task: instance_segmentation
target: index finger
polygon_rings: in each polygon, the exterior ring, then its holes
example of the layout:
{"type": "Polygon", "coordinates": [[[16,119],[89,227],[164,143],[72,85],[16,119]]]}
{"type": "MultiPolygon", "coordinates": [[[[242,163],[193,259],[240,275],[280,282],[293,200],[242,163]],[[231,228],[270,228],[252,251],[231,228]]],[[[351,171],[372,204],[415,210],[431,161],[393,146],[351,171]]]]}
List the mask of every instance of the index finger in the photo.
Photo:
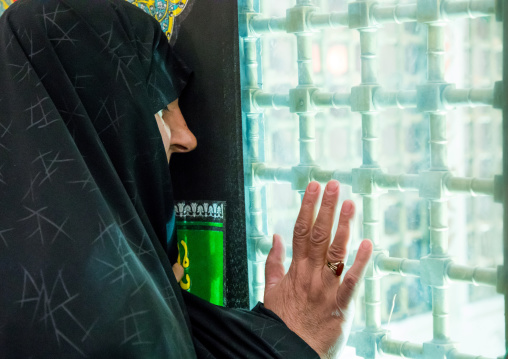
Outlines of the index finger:
{"type": "Polygon", "coordinates": [[[316,210],[316,206],[320,192],[320,186],[318,182],[312,181],[307,187],[302,202],[301,208],[295,224],[293,235],[293,261],[297,261],[307,257],[308,253],[308,248],[310,235],[314,220],[316,210]]]}

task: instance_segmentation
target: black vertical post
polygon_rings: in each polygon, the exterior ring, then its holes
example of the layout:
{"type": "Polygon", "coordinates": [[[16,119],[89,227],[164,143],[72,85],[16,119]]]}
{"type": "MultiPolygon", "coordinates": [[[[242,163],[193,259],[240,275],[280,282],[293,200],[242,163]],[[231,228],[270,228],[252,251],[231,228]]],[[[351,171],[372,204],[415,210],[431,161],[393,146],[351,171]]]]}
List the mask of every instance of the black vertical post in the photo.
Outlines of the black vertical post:
{"type": "Polygon", "coordinates": [[[249,302],[245,217],[245,202],[243,168],[241,104],[238,28],[238,1],[210,0],[190,0],[191,9],[179,26],[174,48],[193,71],[190,81],[179,101],[180,107],[189,127],[196,136],[198,143],[197,149],[190,153],[172,155],[170,166],[176,200],[205,200],[226,201],[226,238],[224,246],[225,256],[225,286],[224,297],[226,306],[248,308],[249,302]]]}

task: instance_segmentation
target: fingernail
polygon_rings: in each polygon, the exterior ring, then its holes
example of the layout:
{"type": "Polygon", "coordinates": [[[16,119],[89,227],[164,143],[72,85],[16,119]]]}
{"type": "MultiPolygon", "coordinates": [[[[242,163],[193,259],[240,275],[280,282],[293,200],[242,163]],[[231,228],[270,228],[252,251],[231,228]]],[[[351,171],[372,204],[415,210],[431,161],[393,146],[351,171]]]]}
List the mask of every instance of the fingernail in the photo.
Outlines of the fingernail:
{"type": "Polygon", "coordinates": [[[315,193],[319,188],[319,186],[317,182],[311,182],[308,187],[308,192],[311,193],[315,193]]]}
{"type": "Polygon", "coordinates": [[[351,202],[349,201],[344,201],[342,207],[342,213],[346,215],[349,215],[351,212],[353,207],[351,202]]]}
{"type": "Polygon", "coordinates": [[[330,192],[336,192],[338,189],[339,185],[337,181],[329,181],[327,185],[327,191],[330,192]]]}
{"type": "Polygon", "coordinates": [[[361,247],[364,249],[370,249],[370,248],[372,245],[373,244],[369,241],[366,240],[361,243],[361,247]]]}

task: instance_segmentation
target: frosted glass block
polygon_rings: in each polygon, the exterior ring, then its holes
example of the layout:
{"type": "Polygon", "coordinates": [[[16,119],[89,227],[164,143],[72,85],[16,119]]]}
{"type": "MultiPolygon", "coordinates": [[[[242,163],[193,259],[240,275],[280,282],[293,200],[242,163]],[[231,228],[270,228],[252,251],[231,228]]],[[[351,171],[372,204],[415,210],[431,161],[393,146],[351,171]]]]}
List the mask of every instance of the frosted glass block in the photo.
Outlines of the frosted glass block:
{"type": "Polygon", "coordinates": [[[368,235],[374,241],[377,270],[382,274],[367,282],[379,284],[380,305],[371,311],[365,310],[366,293],[362,287],[358,300],[354,328],[347,351],[341,358],[384,358],[399,357],[438,358],[439,350],[431,339],[440,339],[447,349],[459,354],[496,358],[504,352],[503,297],[495,291],[496,267],[502,264],[502,205],[494,202],[494,177],[502,173],[502,146],[501,111],[493,107],[494,84],[502,78],[502,23],[496,22],[491,1],[469,13],[452,1],[380,1],[375,6],[370,1],[352,2],[331,0],[297,1],[240,0],[240,19],[245,153],[256,154],[245,158],[250,288],[251,304],[263,299],[264,265],[273,233],[282,234],[286,241],[288,266],[291,259],[292,230],[299,209],[302,191],[310,179],[325,183],[332,178],[341,180],[340,202],[350,198],[356,202],[357,214],[352,224],[350,252],[368,235]],[[364,329],[381,335],[380,350],[371,348],[364,329]],[[287,15],[309,5],[316,7],[308,15],[295,20],[287,15]],[[408,259],[419,265],[420,275],[404,272],[402,264],[408,259]],[[365,6],[364,16],[356,16],[352,8],[365,6]],[[408,341],[410,354],[402,352],[401,343],[408,341]],[[442,265],[444,259],[452,261],[448,267],[442,265]]]}

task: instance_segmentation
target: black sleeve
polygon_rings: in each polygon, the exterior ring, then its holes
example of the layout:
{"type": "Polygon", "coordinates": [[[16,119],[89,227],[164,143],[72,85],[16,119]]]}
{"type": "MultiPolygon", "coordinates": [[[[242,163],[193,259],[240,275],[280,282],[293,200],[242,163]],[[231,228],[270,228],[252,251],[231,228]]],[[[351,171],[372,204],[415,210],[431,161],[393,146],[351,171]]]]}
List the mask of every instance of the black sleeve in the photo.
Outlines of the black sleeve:
{"type": "Polygon", "coordinates": [[[265,308],[261,302],[251,311],[240,309],[226,308],[214,305],[183,290],[183,296],[190,318],[193,339],[198,358],[319,358],[316,352],[302,340],[299,336],[292,332],[276,314],[265,308]]]}

